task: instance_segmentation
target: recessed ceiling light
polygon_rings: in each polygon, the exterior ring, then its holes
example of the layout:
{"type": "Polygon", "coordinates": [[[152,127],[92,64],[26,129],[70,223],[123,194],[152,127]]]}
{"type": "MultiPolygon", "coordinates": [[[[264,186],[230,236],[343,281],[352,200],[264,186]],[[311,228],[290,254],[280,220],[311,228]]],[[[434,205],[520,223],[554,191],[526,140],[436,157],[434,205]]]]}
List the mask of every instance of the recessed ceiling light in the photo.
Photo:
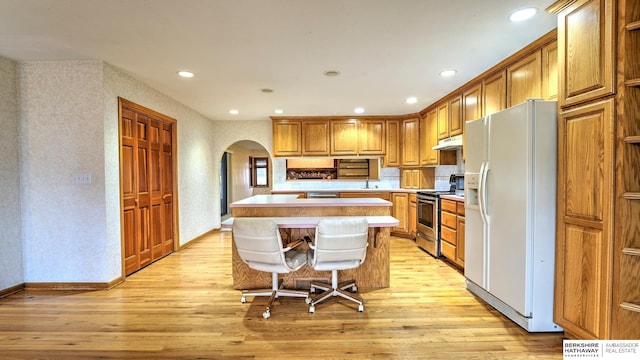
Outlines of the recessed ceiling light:
{"type": "Polygon", "coordinates": [[[329,71],[324,71],[324,75],[328,77],[335,77],[340,75],[340,72],[336,70],[327,70],[329,71]]]}
{"type": "Polygon", "coordinates": [[[406,103],[409,104],[413,104],[417,103],[417,98],[415,97],[410,97],[406,99],[406,103]]]}
{"type": "Polygon", "coordinates": [[[509,20],[513,22],[519,22],[524,21],[532,17],[537,13],[537,9],[532,7],[528,7],[530,8],[526,8],[520,9],[511,13],[509,17],[509,20]]]}
{"type": "Polygon", "coordinates": [[[364,111],[364,108],[360,107],[356,107],[354,110],[355,113],[360,114],[364,113],[365,109],[364,111]]]}
{"type": "Polygon", "coordinates": [[[191,72],[187,71],[178,71],[178,75],[185,78],[191,78],[195,75],[191,72]]]}
{"type": "Polygon", "coordinates": [[[239,113],[240,112],[236,109],[233,109],[229,110],[229,113],[233,115],[238,115],[239,113]]]}
{"type": "Polygon", "coordinates": [[[440,76],[445,77],[450,77],[456,74],[458,72],[455,70],[451,69],[447,69],[440,72],[440,76]]]}
{"type": "Polygon", "coordinates": [[[276,114],[283,114],[284,112],[284,110],[280,109],[275,109],[274,112],[276,114]]]}

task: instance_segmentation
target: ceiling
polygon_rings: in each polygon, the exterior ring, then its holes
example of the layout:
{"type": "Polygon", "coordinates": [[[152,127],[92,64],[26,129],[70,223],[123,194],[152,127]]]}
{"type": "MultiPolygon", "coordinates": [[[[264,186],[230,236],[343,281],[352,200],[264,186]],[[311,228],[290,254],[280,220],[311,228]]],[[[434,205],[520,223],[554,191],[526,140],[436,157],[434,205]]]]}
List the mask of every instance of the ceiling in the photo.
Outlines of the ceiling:
{"type": "Polygon", "coordinates": [[[0,55],[20,62],[37,61],[98,59],[107,62],[213,120],[249,120],[268,119],[278,107],[288,116],[352,115],[355,107],[363,107],[366,115],[400,115],[419,111],[556,27],[557,17],[544,11],[554,0],[170,0],[0,0],[0,55]],[[539,9],[536,17],[522,23],[511,23],[507,17],[513,10],[531,5],[539,9]],[[457,69],[457,74],[449,79],[438,76],[442,69],[457,69]],[[190,70],[196,76],[189,79],[177,77],[177,70],[190,70]],[[339,71],[340,76],[328,77],[323,73],[329,70],[339,71]],[[409,105],[404,101],[411,96],[417,97],[417,103],[409,105]],[[229,109],[238,109],[239,115],[230,115],[229,109]],[[261,89],[272,89],[270,94],[261,89]]]}

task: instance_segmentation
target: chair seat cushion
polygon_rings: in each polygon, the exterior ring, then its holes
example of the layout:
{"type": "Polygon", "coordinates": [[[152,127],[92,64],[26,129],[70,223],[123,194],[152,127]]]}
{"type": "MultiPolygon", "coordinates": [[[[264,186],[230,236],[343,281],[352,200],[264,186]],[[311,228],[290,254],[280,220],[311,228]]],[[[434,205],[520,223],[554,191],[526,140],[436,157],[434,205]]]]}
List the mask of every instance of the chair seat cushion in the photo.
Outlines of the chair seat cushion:
{"type": "Polygon", "coordinates": [[[354,260],[332,261],[326,261],[313,263],[313,250],[309,250],[307,254],[309,264],[313,264],[313,268],[318,271],[343,270],[357,268],[361,263],[359,259],[354,260]]]}
{"type": "Polygon", "coordinates": [[[306,252],[301,252],[293,250],[291,250],[285,253],[285,260],[287,264],[290,268],[296,269],[300,267],[305,264],[306,264],[307,260],[307,256],[306,252]]]}

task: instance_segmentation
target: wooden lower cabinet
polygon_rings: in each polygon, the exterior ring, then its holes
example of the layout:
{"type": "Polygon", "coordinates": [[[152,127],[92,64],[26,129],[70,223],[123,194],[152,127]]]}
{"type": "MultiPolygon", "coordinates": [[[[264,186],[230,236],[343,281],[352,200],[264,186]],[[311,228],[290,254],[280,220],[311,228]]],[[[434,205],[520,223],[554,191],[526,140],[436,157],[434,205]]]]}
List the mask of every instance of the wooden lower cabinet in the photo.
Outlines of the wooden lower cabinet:
{"type": "Polygon", "coordinates": [[[464,202],[447,199],[441,199],[441,230],[440,234],[441,238],[441,252],[444,257],[457,266],[464,267],[464,202]]]}
{"type": "Polygon", "coordinates": [[[417,229],[417,198],[415,193],[409,193],[409,204],[408,223],[408,227],[409,233],[412,238],[415,238],[417,229]]]}
{"type": "Polygon", "coordinates": [[[391,195],[391,202],[393,203],[392,212],[393,217],[399,220],[399,225],[393,228],[391,232],[394,235],[405,237],[410,237],[409,222],[409,193],[403,192],[392,192],[391,195]]]}

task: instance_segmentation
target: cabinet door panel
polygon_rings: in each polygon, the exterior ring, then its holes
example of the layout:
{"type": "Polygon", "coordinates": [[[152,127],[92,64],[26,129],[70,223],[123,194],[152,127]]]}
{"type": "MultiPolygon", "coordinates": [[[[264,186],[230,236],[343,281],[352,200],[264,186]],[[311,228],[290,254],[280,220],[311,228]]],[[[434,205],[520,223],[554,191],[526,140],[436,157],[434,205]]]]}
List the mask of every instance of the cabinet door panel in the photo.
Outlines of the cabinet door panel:
{"type": "Polygon", "coordinates": [[[489,115],[506,108],[506,75],[504,70],[487,78],[483,82],[483,88],[482,92],[483,98],[483,116],[489,115]]]}
{"type": "Polygon", "coordinates": [[[333,120],[330,122],[331,130],[331,155],[357,155],[358,137],[358,122],[355,120],[333,120]]]}
{"type": "Polygon", "coordinates": [[[542,97],[546,100],[558,100],[558,52],[557,41],[554,42],[542,48],[542,97]]]}
{"type": "Polygon", "coordinates": [[[460,266],[464,267],[465,245],[465,218],[458,216],[457,221],[457,230],[456,232],[457,236],[456,251],[456,258],[455,262],[460,266]]]}
{"type": "Polygon", "coordinates": [[[419,119],[415,119],[411,119],[403,120],[402,125],[402,166],[419,166],[419,119]]]}
{"type": "Polygon", "coordinates": [[[507,107],[513,106],[524,102],[528,99],[542,97],[542,55],[541,51],[537,51],[512,65],[507,70],[507,86],[508,92],[507,103],[507,107]]]}
{"type": "Polygon", "coordinates": [[[384,167],[398,167],[401,165],[400,150],[400,136],[401,138],[400,121],[398,120],[388,120],[386,124],[386,152],[384,158],[384,167]]]}
{"type": "Polygon", "coordinates": [[[588,101],[611,94],[615,93],[615,70],[614,66],[615,52],[615,36],[613,16],[614,0],[579,0],[559,13],[558,30],[559,74],[562,86],[559,88],[560,94],[559,104],[563,107],[588,101]]]}
{"type": "Polygon", "coordinates": [[[301,123],[302,129],[302,154],[308,156],[326,156],[330,154],[329,143],[329,120],[306,120],[301,123]]]}
{"type": "Polygon", "coordinates": [[[359,155],[384,155],[386,148],[386,128],[384,120],[360,120],[358,135],[359,140],[358,145],[358,151],[359,155]]]}
{"type": "Polygon", "coordinates": [[[613,157],[614,141],[613,126],[613,99],[560,113],[558,121],[558,184],[556,254],[554,321],[567,331],[581,338],[605,338],[610,336],[610,312],[612,288],[611,276],[613,247],[612,204],[614,184],[612,172],[614,168],[613,157]]]}
{"type": "Polygon", "coordinates": [[[274,156],[299,156],[302,154],[301,141],[301,125],[300,121],[278,120],[273,120],[272,124],[273,136],[273,148],[274,156]]]}
{"type": "Polygon", "coordinates": [[[444,139],[449,137],[449,106],[448,101],[438,106],[437,111],[437,122],[438,140],[444,139]]]}
{"type": "Polygon", "coordinates": [[[463,133],[462,108],[461,103],[461,96],[459,96],[449,101],[449,136],[459,135],[463,133]]]}

